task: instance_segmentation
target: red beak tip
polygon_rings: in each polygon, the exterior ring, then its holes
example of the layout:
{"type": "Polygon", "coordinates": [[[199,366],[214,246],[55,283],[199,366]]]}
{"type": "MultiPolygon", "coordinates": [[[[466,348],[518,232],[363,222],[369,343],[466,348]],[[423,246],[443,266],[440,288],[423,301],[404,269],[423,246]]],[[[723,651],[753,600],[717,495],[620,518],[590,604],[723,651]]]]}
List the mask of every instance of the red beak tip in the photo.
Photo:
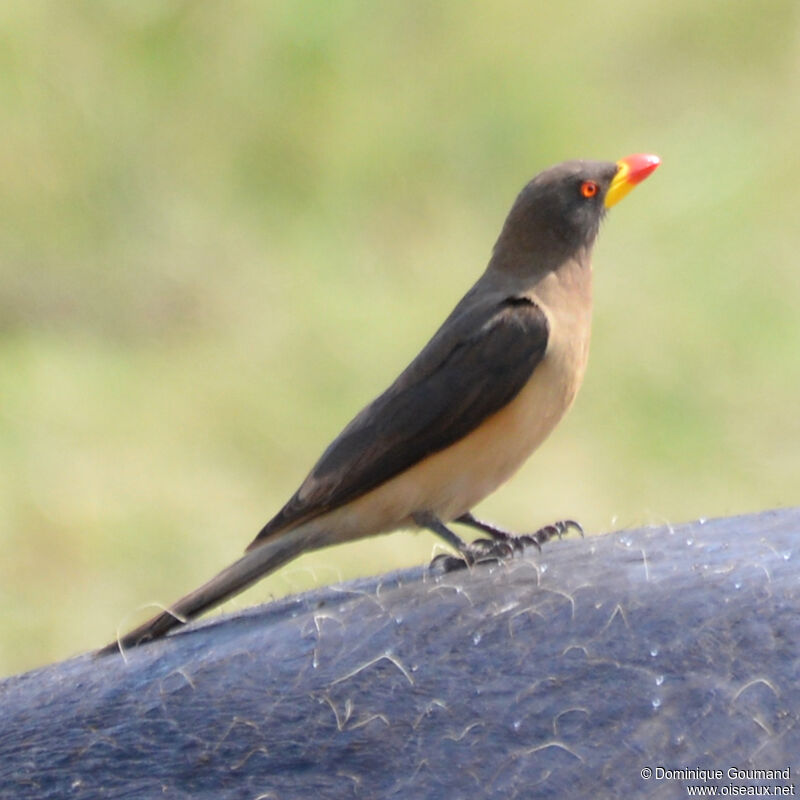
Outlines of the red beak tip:
{"type": "Polygon", "coordinates": [[[661,163],[659,156],[652,154],[635,154],[622,159],[629,167],[628,180],[634,183],[637,183],[649,176],[661,163]]]}

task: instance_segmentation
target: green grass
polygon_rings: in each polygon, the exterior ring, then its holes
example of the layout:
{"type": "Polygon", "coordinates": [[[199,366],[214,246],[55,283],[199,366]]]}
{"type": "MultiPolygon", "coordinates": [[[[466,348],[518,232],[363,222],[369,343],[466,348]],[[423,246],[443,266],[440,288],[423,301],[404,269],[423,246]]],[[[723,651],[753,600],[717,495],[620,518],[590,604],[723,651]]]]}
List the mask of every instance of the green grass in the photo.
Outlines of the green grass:
{"type": "MultiPolygon", "coordinates": [[[[658,172],[610,214],[596,251],[596,313],[589,373],[572,414],[512,483],[485,502],[481,513],[520,530],[572,515],[594,531],[797,504],[800,473],[800,315],[797,133],[800,121],[796,2],[676,2],[661,6],[614,0],[599,5],[454,2],[393,4],[236,2],[30,2],[0,9],[0,604],[0,675],[98,646],[143,615],[143,604],[170,602],[235,557],[288,496],[338,429],[406,364],[481,270],[515,192],[537,170],[568,157],[616,158],[637,151],[656,151],[665,161],[658,172]]],[[[233,601],[233,608],[319,583],[426,561],[436,545],[428,535],[397,534],[308,556],[233,601]]]]}

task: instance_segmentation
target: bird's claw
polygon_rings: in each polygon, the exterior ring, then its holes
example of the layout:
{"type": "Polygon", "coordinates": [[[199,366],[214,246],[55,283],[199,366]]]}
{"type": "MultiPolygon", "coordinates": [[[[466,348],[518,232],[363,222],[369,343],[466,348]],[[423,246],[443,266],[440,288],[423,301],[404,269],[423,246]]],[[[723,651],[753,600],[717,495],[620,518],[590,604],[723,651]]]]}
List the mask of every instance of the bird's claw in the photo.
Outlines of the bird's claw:
{"type": "Polygon", "coordinates": [[[502,561],[524,551],[527,546],[534,546],[540,551],[543,544],[556,536],[560,539],[571,529],[575,529],[583,538],[584,534],[582,526],[575,520],[568,519],[557,521],[543,527],[531,534],[509,535],[503,538],[489,539],[483,538],[475,540],[456,555],[442,553],[433,558],[430,566],[440,567],[443,572],[449,572],[473,566],[477,564],[502,561]]]}
{"type": "Polygon", "coordinates": [[[449,572],[484,563],[497,562],[512,558],[516,552],[521,552],[526,545],[534,541],[528,537],[514,537],[514,540],[501,540],[479,539],[474,541],[457,555],[443,553],[438,555],[432,560],[431,564],[441,568],[443,572],[449,572]]]}
{"type": "Polygon", "coordinates": [[[577,521],[570,519],[555,521],[554,523],[544,526],[534,533],[522,538],[531,538],[535,540],[538,545],[543,544],[555,536],[562,540],[564,534],[571,529],[575,529],[583,538],[585,534],[582,526],[577,521]]]}
{"type": "Polygon", "coordinates": [[[433,558],[430,563],[429,568],[440,568],[443,573],[451,572],[471,566],[475,563],[475,559],[468,549],[464,551],[460,551],[458,555],[454,555],[450,553],[440,553],[433,558]]]}

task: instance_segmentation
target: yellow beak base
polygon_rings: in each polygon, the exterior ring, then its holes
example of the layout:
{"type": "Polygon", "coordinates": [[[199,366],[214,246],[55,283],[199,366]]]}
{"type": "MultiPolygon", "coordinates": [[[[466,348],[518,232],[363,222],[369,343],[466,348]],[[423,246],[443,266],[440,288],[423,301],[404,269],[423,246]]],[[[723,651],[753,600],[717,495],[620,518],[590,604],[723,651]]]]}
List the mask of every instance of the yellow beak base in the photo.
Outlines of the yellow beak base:
{"type": "Polygon", "coordinates": [[[606,193],[604,203],[605,207],[609,208],[617,203],[639,183],[651,174],[660,165],[660,157],[650,154],[635,154],[622,159],[617,162],[618,169],[606,193]]]}

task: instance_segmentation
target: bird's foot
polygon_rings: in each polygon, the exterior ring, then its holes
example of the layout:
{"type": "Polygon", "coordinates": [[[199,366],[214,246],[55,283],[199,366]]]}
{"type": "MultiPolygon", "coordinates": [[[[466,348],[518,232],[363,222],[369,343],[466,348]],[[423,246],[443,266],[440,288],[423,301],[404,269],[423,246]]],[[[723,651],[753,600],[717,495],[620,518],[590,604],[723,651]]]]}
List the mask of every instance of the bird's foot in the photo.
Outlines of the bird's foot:
{"type": "Polygon", "coordinates": [[[432,560],[431,565],[444,572],[450,572],[484,563],[494,563],[513,558],[516,553],[521,551],[530,544],[539,545],[533,537],[525,536],[515,536],[507,539],[477,539],[461,549],[457,555],[445,553],[438,555],[432,560]]]}
{"type": "Polygon", "coordinates": [[[487,523],[479,521],[469,515],[464,515],[458,522],[476,527],[490,534],[491,539],[478,539],[458,550],[460,555],[440,554],[432,560],[431,565],[448,572],[483,563],[497,562],[510,558],[524,551],[526,547],[533,546],[540,550],[542,545],[556,536],[560,539],[569,529],[574,529],[584,536],[583,527],[575,520],[561,520],[545,526],[530,534],[514,534],[487,523]]]}
{"type": "Polygon", "coordinates": [[[454,521],[489,534],[495,540],[509,542],[517,542],[518,545],[513,545],[516,549],[521,549],[519,545],[526,546],[532,544],[538,547],[556,535],[560,538],[572,527],[583,536],[584,532],[582,527],[577,521],[570,519],[558,521],[543,527],[531,534],[519,535],[499,527],[494,524],[478,519],[470,512],[466,512],[454,521]]]}
{"type": "Polygon", "coordinates": [[[513,553],[513,549],[508,543],[486,539],[478,539],[460,549],[458,554],[442,553],[432,559],[430,566],[447,573],[482,563],[494,562],[511,557],[513,553]]]}
{"type": "MultiPolygon", "coordinates": [[[[576,530],[583,538],[585,534],[583,528],[577,521],[570,519],[555,521],[554,523],[544,526],[534,533],[527,536],[536,540],[537,544],[540,546],[551,539],[556,536],[560,539],[571,529],[576,530]]],[[[519,538],[525,538],[524,536],[519,538]]]]}

